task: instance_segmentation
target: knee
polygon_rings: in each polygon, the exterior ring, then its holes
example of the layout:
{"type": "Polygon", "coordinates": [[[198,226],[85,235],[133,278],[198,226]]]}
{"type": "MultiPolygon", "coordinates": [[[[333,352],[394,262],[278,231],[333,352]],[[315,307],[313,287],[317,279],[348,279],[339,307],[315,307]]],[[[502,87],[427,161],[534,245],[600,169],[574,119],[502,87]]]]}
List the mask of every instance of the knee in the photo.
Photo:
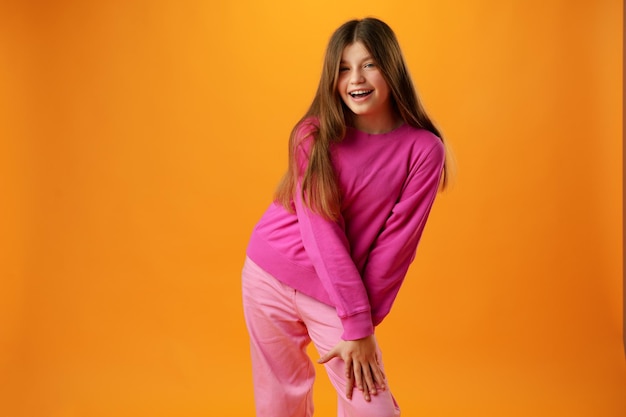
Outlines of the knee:
{"type": "Polygon", "coordinates": [[[399,417],[400,413],[398,409],[392,408],[388,408],[382,409],[369,407],[367,408],[363,408],[359,410],[355,416],[362,417],[399,417]]]}
{"type": "Polygon", "coordinates": [[[343,414],[348,416],[369,417],[400,417],[400,410],[394,400],[387,398],[373,397],[371,402],[359,401],[358,404],[352,404],[352,407],[348,406],[348,408],[352,408],[351,412],[343,414]]]}

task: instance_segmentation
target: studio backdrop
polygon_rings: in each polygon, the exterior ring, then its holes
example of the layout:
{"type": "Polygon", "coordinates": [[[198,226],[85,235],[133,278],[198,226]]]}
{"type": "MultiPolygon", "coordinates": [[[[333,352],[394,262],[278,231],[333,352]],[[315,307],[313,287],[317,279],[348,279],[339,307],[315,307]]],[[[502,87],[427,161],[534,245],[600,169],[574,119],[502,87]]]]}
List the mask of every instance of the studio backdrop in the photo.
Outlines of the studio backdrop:
{"type": "MultiPolygon", "coordinates": [[[[373,15],[386,21],[396,31],[423,104],[451,145],[458,171],[454,186],[438,197],[413,265],[390,316],[376,332],[384,352],[390,384],[406,416],[626,416],[626,373],[622,340],[622,56],[623,5],[620,0],[582,1],[551,0],[289,1],[30,1],[1,3],[0,9],[0,414],[9,417],[253,416],[253,404],[248,342],[241,309],[240,274],[251,229],[265,209],[286,166],[288,133],[309,106],[318,82],[325,46],[333,30],[346,20],[373,15]]],[[[334,415],[334,398],[322,368],[317,368],[316,415],[334,415]]]]}

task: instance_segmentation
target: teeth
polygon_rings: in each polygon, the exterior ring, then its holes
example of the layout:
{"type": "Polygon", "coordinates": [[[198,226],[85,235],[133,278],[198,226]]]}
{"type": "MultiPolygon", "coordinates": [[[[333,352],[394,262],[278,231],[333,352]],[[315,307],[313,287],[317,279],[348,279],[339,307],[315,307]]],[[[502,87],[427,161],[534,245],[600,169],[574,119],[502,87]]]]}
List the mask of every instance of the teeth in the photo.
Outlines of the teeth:
{"type": "Polygon", "coordinates": [[[364,95],[371,93],[372,90],[358,90],[356,91],[350,92],[349,94],[354,97],[364,95]]]}

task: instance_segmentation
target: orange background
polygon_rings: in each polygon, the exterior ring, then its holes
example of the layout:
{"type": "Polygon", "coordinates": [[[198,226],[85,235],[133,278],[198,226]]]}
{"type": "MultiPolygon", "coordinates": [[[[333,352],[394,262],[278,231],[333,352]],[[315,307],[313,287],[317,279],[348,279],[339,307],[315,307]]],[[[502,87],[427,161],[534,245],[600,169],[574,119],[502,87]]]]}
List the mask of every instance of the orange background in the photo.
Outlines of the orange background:
{"type": "MultiPolygon", "coordinates": [[[[378,330],[390,379],[405,416],[626,416],[626,370],[622,340],[622,2],[553,0],[477,1],[334,1],[298,2],[128,1],[92,2],[61,0],[0,3],[0,412],[1,416],[253,416],[253,404],[247,338],[240,307],[239,275],[250,230],[269,202],[286,162],[287,134],[310,102],[318,80],[324,48],[332,30],[349,18],[376,15],[394,27],[425,105],[455,151],[459,173],[455,186],[437,200],[415,263],[391,315],[378,330]]],[[[320,368],[316,396],[318,415],[334,415],[334,396],[320,368]]]]}

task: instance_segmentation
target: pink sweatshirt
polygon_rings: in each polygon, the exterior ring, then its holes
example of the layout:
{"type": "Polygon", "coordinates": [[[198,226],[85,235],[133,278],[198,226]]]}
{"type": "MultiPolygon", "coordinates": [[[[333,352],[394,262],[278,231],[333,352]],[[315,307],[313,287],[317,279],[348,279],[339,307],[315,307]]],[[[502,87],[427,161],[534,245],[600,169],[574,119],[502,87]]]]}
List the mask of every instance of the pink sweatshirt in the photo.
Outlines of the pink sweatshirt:
{"type": "MultiPolygon", "coordinates": [[[[414,128],[405,124],[388,133],[372,135],[349,127],[343,141],[332,146],[331,155],[342,195],[341,218],[338,222],[329,221],[314,213],[303,204],[298,190],[294,199],[295,213],[290,213],[279,204],[273,203],[264,214],[254,229],[247,250],[250,259],[281,282],[324,303],[334,306],[344,328],[343,340],[355,340],[370,335],[389,312],[414,256],[430,210],[438,190],[445,156],[444,147],[440,139],[428,131],[414,128]]],[[[305,122],[298,129],[298,138],[304,139],[298,156],[301,164],[305,166],[312,139],[308,135],[313,129],[311,122],[305,122]]]]}

